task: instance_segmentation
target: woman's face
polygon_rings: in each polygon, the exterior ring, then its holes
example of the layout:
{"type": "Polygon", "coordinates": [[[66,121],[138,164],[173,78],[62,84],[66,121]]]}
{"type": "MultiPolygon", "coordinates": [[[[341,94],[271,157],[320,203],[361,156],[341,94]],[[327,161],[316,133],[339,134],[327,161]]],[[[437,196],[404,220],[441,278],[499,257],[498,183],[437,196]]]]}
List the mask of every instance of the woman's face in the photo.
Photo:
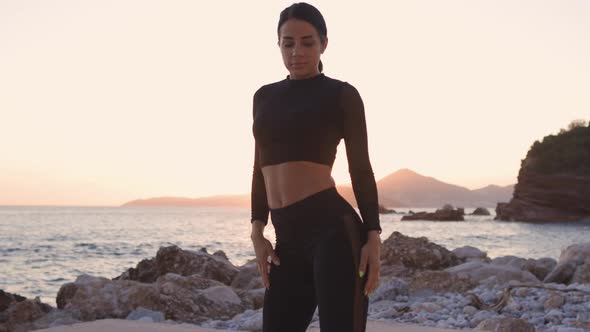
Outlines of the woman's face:
{"type": "Polygon", "coordinates": [[[307,22],[302,20],[292,18],[283,23],[279,30],[279,39],[278,44],[281,51],[284,64],[290,74],[290,79],[302,79],[312,77],[320,73],[318,67],[321,55],[327,46],[327,36],[323,45],[321,42],[319,35],[314,26],[307,22]]]}

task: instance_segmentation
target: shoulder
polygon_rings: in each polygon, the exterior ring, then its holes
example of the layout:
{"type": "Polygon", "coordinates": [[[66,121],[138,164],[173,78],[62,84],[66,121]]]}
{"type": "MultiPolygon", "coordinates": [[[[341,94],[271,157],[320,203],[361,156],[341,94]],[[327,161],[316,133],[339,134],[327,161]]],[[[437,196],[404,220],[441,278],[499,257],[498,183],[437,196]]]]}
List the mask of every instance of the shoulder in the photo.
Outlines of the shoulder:
{"type": "Polygon", "coordinates": [[[337,78],[327,77],[327,83],[337,88],[343,97],[349,95],[356,96],[360,97],[360,95],[357,88],[352,84],[348,81],[343,80],[337,78]]]}
{"type": "Polygon", "coordinates": [[[258,99],[273,92],[280,88],[284,84],[283,79],[282,81],[278,81],[262,85],[255,91],[254,95],[254,99],[258,99]]]}
{"type": "Polygon", "coordinates": [[[361,103],[362,105],[362,99],[360,94],[358,90],[354,85],[347,81],[336,79],[332,79],[334,84],[338,86],[339,98],[341,104],[350,106],[351,104],[355,105],[361,103]]]}

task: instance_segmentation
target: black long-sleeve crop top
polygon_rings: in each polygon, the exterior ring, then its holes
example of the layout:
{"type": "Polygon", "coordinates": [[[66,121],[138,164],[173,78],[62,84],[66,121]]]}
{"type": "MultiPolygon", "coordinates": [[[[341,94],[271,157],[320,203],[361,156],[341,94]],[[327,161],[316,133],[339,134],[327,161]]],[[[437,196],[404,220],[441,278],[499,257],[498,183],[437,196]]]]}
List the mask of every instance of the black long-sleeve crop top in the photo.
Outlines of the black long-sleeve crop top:
{"type": "Polygon", "coordinates": [[[260,168],[263,166],[277,164],[289,161],[310,161],[333,166],[339,141],[344,138],[349,171],[356,200],[366,229],[381,231],[378,209],[378,195],[372,167],[369,159],[366,123],[363,101],[356,88],[349,83],[328,77],[321,73],[311,78],[291,80],[288,76],[283,80],[263,86],[255,92],[253,100],[253,121],[252,130],[255,141],[255,150],[251,192],[251,222],[258,219],[267,225],[269,209],[263,175],[260,168]]]}

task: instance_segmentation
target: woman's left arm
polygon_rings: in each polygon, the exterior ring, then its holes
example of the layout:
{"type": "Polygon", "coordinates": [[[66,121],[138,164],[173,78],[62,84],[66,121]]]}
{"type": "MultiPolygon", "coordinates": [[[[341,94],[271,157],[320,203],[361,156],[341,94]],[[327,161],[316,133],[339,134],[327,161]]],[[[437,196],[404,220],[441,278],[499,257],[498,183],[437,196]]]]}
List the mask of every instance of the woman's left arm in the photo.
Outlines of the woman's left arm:
{"type": "Polygon", "coordinates": [[[365,285],[365,294],[370,295],[378,286],[380,274],[380,249],[381,241],[380,236],[381,230],[379,218],[377,188],[369,157],[367,128],[363,101],[357,89],[348,83],[344,83],[341,96],[342,120],[342,126],[350,175],[354,193],[365,228],[368,233],[368,239],[361,249],[360,276],[367,274],[368,279],[365,285]]]}

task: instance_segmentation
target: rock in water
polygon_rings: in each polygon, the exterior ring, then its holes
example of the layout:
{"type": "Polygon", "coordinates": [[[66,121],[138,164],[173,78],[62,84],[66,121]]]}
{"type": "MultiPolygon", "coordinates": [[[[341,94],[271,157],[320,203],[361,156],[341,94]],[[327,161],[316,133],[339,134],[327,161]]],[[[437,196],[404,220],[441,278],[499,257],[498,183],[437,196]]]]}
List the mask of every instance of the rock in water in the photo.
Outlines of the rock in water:
{"type": "Polygon", "coordinates": [[[379,209],[379,214],[384,214],[395,213],[397,212],[393,209],[389,209],[384,206],[380,204],[378,205],[379,209]]]}
{"type": "Polygon", "coordinates": [[[477,207],[472,214],[473,215],[489,216],[490,214],[489,210],[485,208],[481,207],[477,207]]]}
{"type": "Polygon", "coordinates": [[[542,142],[535,142],[522,162],[518,177],[518,182],[515,187],[513,197],[509,203],[498,203],[496,210],[496,220],[514,221],[574,221],[590,219],[590,126],[571,126],[570,130],[562,132],[558,135],[550,135],[544,138],[542,142]]]}
{"type": "Polygon", "coordinates": [[[437,209],[434,213],[422,212],[413,213],[402,217],[401,221],[412,220],[418,220],[441,221],[464,221],[464,208],[459,208],[455,209],[450,205],[446,204],[442,209],[437,209]]]}

